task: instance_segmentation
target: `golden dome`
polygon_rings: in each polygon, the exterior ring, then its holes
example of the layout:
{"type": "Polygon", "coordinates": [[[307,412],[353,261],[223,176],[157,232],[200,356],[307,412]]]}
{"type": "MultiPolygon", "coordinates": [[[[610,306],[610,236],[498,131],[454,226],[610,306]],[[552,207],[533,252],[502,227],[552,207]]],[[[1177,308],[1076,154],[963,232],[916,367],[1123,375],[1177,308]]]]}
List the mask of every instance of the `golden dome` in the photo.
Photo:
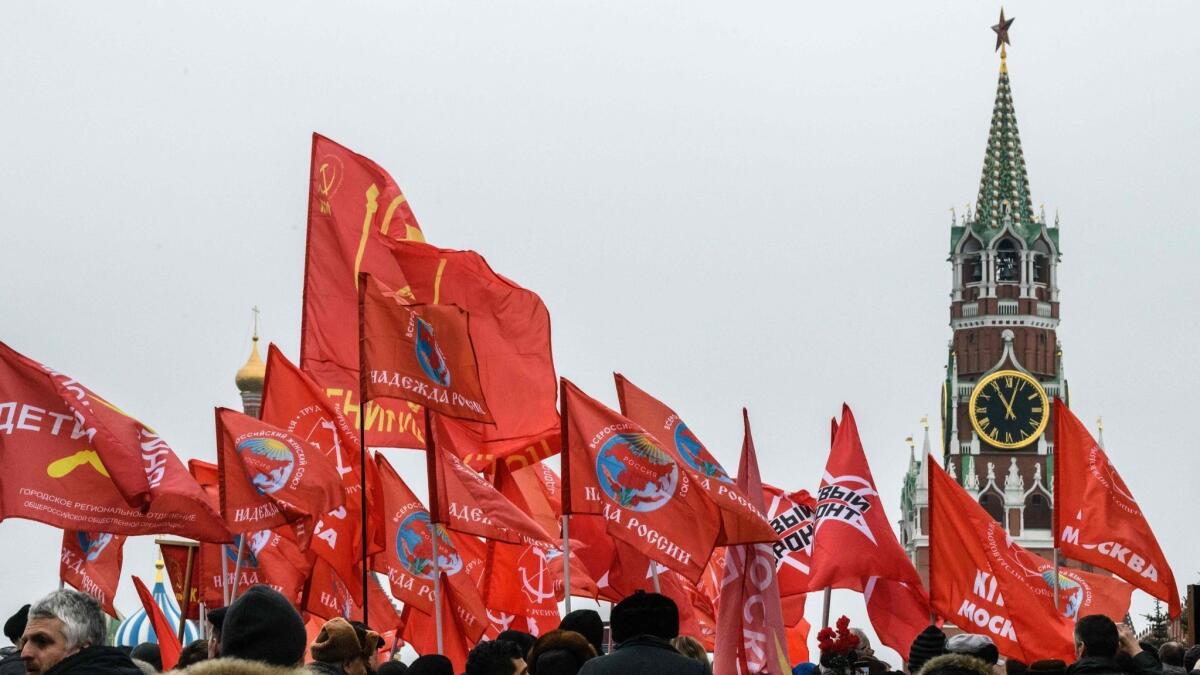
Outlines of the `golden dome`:
{"type": "Polygon", "coordinates": [[[243,392],[251,391],[256,392],[262,392],[265,376],[265,364],[260,355],[258,345],[259,338],[256,334],[252,339],[252,351],[246,363],[236,372],[235,382],[239,390],[243,392]]]}

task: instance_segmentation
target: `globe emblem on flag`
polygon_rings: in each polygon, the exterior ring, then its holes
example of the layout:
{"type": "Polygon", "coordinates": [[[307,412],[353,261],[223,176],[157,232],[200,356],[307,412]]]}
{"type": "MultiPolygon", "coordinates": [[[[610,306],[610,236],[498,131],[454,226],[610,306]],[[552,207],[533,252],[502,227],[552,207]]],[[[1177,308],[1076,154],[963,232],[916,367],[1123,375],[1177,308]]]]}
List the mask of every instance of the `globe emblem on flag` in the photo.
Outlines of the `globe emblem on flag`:
{"type": "MultiPolygon", "coordinates": [[[[397,531],[395,547],[397,556],[403,568],[415,576],[432,580],[434,574],[432,533],[429,514],[423,510],[408,515],[401,522],[397,531]]],[[[436,525],[438,540],[438,568],[449,576],[459,572],[463,566],[463,562],[442,525],[436,525]]]]}
{"type": "Polygon", "coordinates": [[[244,440],[237,445],[237,450],[241,458],[254,486],[260,494],[273,494],[285,486],[293,471],[295,464],[294,454],[287,444],[278,439],[266,437],[257,437],[244,440]]]}
{"type": "Polygon", "coordinates": [[[418,317],[417,321],[415,347],[418,363],[427,377],[435,383],[448,388],[451,380],[450,372],[442,351],[435,339],[432,325],[418,317]]]}
{"type": "Polygon", "coordinates": [[[734,482],[719,464],[704,460],[701,454],[702,445],[686,425],[681,422],[676,426],[674,433],[674,440],[676,448],[680,455],[689,466],[706,477],[713,478],[723,482],[732,484],[734,482]]]}
{"type": "Polygon", "coordinates": [[[679,483],[679,468],[675,461],[660,448],[656,446],[650,435],[639,433],[621,433],[609,438],[601,447],[597,455],[596,472],[600,486],[607,496],[621,507],[632,511],[645,512],[657,510],[671,500],[679,483]]]}
{"type": "Polygon", "coordinates": [[[80,548],[85,555],[86,561],[91,562],[96,560],[101,554],[113,538],[113,534],[103,533],[95,533],[79,532],[77,536],[80,548]]]}
{"type": "MultiPolygon", "coordinates": [[[[252,539],[248,541],[246,546],[242,551],[242,556],[241,565],[242,569],[254,569],[258,567],[258,561],[255,553],[261,550],[261,546],[257,548],[253,545],[256,534],[250,535],[252,539]]],[[[227,543],[222,545],[229,567],[230,574],[237,564],[239,550],[242,539],[245,535],[234,535],[234,539],[232,543],[227,543]]],[[[265,531],[269,535],[270,531],[265,531]]]]}
{"type": "MultiPolygon", "coordinates": [[[[1058,595],[1059,605],[1063,617],[1076,619],[1084,597],[1083,588],[1074,580],[1060,573],[1058,577],[1058,595]]],[[[1042,578],[1053,594],[1054,591],[1054,569],[1047,569],[1041,573],[1042,578]]]]}

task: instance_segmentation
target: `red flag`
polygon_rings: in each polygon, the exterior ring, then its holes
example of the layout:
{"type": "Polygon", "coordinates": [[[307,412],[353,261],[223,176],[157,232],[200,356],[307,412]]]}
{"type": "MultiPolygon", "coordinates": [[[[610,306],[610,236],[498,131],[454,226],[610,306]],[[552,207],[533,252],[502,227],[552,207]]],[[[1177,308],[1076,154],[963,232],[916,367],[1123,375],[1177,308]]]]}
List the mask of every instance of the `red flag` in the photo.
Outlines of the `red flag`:
{"type": "Polygon", "coordinates": [[[693,582],[699,578],[713,550],[720,527],[720,512],[705,491],[696,488],[689,476],[653,436],[636,424],[588,396],[564,378],[562,400],[563,418],[570,451],[563,462],[564,484],[564,513],[586,513],[606,516],[608,534],[625,540],[650,558],[678,571],[693,582]]]}
{"type": "Polygon", "coordinates": [[[481,632],[486,621],[486,612],[475,583],[470,577],[472,573],[478,575],[482,566],[482,544],[468,537],[454,537],[443,524],[432,525],[429,513],[382,455],[376,455],[378,470],[378,485],[387,532],[387,540],[391,545],[381,554],[374,557],[373,568],[387,576],[394,596],[401,601],[431,614],[433,610],[433,577],[434,573],[433,540],[434,532],[438,538],[437,567],[450,581],[442,588],[444,600],[452,590],[456,593],[460,604],[477,618],[481,632]],[[472,542],[479,548],[463,549],[464,545],[471,546],[472,542]]]}
{"type": "Polygon", "coordinates": [[[60,580],[93,597],[110,616],[117,616],[112,602],[117,589],[123,560],[123,546],[126,536],[100,533],[64,531],[60,559],[60,580]]]}
{"type": "MultiPolygon", "coordinates": [[[[726,564],[721,589],[713,666],[714,672],[783,675],[790,673],[779,589],[775,576],[776,560],[771,544],[744,544],[726,547],[726,564]]],[[[737,479],[737,486],[756,503],[752,505],[759,512],[764,511],[763,490],[747,412],[743,408],[744,438],[737,479]]]]}
{"type": "MultiPolygon", "coordinates": [[[[1059,567],[1059,607],[1063,616],[1073,620],[1093,614],[1103,614],[1118,623],[1123,622],[1129,611],[1133,586],[1111,575],[1095,573],[1069,567],[1059,567]]],[[[1038,568],[1047,583],[1046,593],[1052,593],[1053,565],[1038,556],[1032,556],[1041,564],[1038,568]]]]}
{"type": "Polygon", "coordinates": [[[296,530],[301,542],[306,542],[312,533],[312,520],[344,504],[344,491],[335,467],[327,461],[318,448],[277,427],[228,409],[217,408],[216,416],[221,494],[221,511],[233,532],[240,533],[272,528],[285,523],[296,523],[296,530]]]}
{"type": "Polygon", "coordinates": [[[1047,587],[1039,570],[1029,565],[1031,555],[1015,544],[1000,525],[963,489],[927,456],[929,475],[930,578],[933,608],[943,617],[964,631],[986,635],[992,638],[1001,654],[1029,663],[1043,659],[1074,659],[1073,623],[1055,611],[1048,593],[1039,593],[1047,587]]]}
{"type": "Polygon", "coordinates": [[[159,548],[169,582],[177,603],[182,611],[187,608],[187,618],[191,620],[199,620],[199,604],[203,601],[200,591],[200,583],[201,571],[198,547],[180,543],[176,544],[159,542],[159,548]],[[191,582],[188,594],[190,599],[186,598],[184,588],[187,569],[189,552],[193,552],[191,582]]]}
{"type": "Polygon", "coordinates": [[[381,278],[414,304],[456,305],[470,314],[469,332],[478,362],[480,383],[496,425],[472,425],[478,434],[483,462],[517,456],[530,464],[558,451],[555,378],[551,349],[549,314],[538,295],[495,273],[477,252],[442,249],[410,241],[389,243],[395,261],[402,269],[407,286],[401,287],[386,276],[381,278]]]}
{"type": "Polygon", "coordinates": [[[868,596],[868,614],[881,622],[872,624],[884,644],[901,653],[906,651],[917,634],[926,626],[929,613],[928,597],[915,569],[898,541],[883,507],[863,450],[853,415],[848,406],[844,406],[841,424],[834,424],[834,438],[818,494],[814,519],[810,590],[829,588],[845,588],[865,593],[870,587],[872,595],[898,604],[887,607],[880,605],[873,610],[868,596]],[[924,617],[914,624],[912,617],[924,617]]]}
{"type": "MultiPolygon", "coordinates": [[[[803,598],[810,588],[809,577],[811,570],[813,519],[817,501],[805,490],[790,493],[786,493],[778,488],[764,484],[763,493],[767,513],[778,539],[772,546],[776,562],[776,574],[781,598],[800,597],[799,610],[802,617],[803,611],[803,598]]],[[[785,610],[785,623],[790,626],[795,624],[796,616],[790,621],[785,610]]]]}
{"type": "Polygon", "coordinates": [[[451,449],[454,441],[451,431],[435,419],[433,425],[434,448],[430,452],[435,498],[430,500],[435,510],[435,520],[453,530],[495,541],[530,544],[546,549],[553,548],[555,539],[527,514],[523,512],[498,491],[485,479],[462,463],[451,449]]]}
{"type": "Polygon", "coordinates": [[[168,445],[152,431],[79,383],[30,360],[0,343],[0,406],[0,462],[5,468],[5,479],[0,486],[0,519],[16,517],[44,522],[64,530],[101,531],[124,535],[173,534],[200,540],[225,541],[231,536],[218,514],[209,507],[201,489],[168,445]]]}
{"type": "Polygon", "coordinates": [[[753,505],[757,502],[745,494],[678,415],[664,404],[637,387],[619,374],[614,374],[622,414],[649,431],[666,444],[662,447],[677,460],[682,460],[681,465],[695,483],[705,490],[721,511],[721,532],[717,542],[722,545],[769,542],[774,543],[777,538],[764,514],[753,505]]]}
{"type": "MultiPolygon", "coordinates": [[[[487,626],[479,624],[471,613],[459,613],[451,602],[444,601],[442,607],[443,649],[439,652],[449,658],[454,667],[454,672],[461,673],[465,671],[467,655],[482,635],[487,626]]],[[[429,613],[422,612],[413,605],[406,605],[402,614],[404,625],[401,633],[402,639],[410,645],[420,655],[439,653],[436,641],[436,627],[431,605],[429,613]]]]}
{"type": "Polygon", "coordinates": [[[182,646],[173,626],[169,622],[153,598],[151,593],[137,576],[131,576],[147,617],[151,622],[155,633],[164,672],[173,669],[178,662],[182,651],[182,646]]]}
{"type": "MultiPolygon", "coordinates": [[[[391,284],[403,285],[404,276],[387,250],[385,241],[409,239],[423,241],[421,230],[400,188],[385,171],[374,162],[314,132],[313,136],[303,303],[301,367],[323,386],[325,394],[339,405],[343,413],[360,425],[363,417],[358,399],[359,372],[357,279],[360,271],[375,275],[391,284]]],[[[419,407],[395,401],[379,401],[367,405],[366,416],[373,443],[390,447],[424,447],[424,439],[419,407]]]]}
{"type": "MultiPolygon", "coordinates": [[[[326,620],[338,617],[362,621],[362,607],[351,591],[351,586],[360,585],[361,577],[343,581],[329,563],[317,558],[314,563],[304,596],[303,609],[326,620]]],[[[401,624],[400,616],[375,577],[370,575],[368,589],[370,608],[370,627],[378,632],[398,629],[401,624]]]]}
{"type": "Polygon", "coordinates": [[[1054,491],[1056,502],[1054,513],[1054,530],[1058,535],[1057,546],[1067,557],[1108,570],[1151,595],[1167,602],[1170,616],[1175,619],[1181,612],[1180,599],[1173,573],[1150,527],[1132,494],[1108,458],[1083,425],[1057,397],[1054,403],[1054,491]]]}
{"type": "MultiPolygon", "coordinates": [[[[270,345],[268,352],[261,413],[262,420],[318,447],[336,468],[340,477],[345,497],[344,506],[322,515],[315,525],[309,550],[331,564],[341,579],[355,579],[361,575],[362,547],[361,523],[362,519],[359,461],[360,449],[358,434],[332,402],[325,397],[314,381],[289,361],[275,345],[270,345]]],[[[373,507],[373,495],[368,489],[368,555],[383,551],[383,526],[379,519],[379,510],[373,507]]],[[[356,603],[362,601],[361,584],[349,584],[356,603]]],[[[368,481],[373,481],[374,465],[367,463],[368,481]]]]}
{"type": "Polygon", "coordinates": [[[295,542],[280,531],[262,530],[237,536],[232,544],[202,544],[198,563],[200,574],[198,582],[202,599],[208,607],[224,606],[223,591],[227,583],[231,588],[236,577],[238,594],[255,584],[264,584],[279,592],[295,605],[300,606],[301,594],[312,567],[295,542]],[[245,536],[246,546],[241,549],[241,567],[237,566],[240,544],[245,536]]]}
{"type": "Polygon", "coordinates": [[[479,380],[479,371],[470,337],[467,313],[455,305],[426,305],[410,304],[405,296],[397,294],[373,277],[367,276],[362,295],[362,310],[364,362],[367,370],[366,393],[370,400],[389,398],[412,401],[447,416],[479,422],[493,423],[479,380]]]}

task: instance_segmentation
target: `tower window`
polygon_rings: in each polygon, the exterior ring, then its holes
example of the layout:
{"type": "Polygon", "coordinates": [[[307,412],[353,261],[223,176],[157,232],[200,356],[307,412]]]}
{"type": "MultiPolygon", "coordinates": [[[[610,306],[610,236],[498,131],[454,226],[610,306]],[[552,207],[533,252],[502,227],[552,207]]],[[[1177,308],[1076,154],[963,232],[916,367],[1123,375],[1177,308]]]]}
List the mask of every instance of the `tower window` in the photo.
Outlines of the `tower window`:
{"type": "Polygon", "coordinates": [[[986,492],[978,498],[980,504],[996,521],[1002,525],[1004,524],[1004,511],[1003,502],[1000,496],[993,492],[986,492]]]}
{"type": "Polygon", "coordinates": [[[1018,254],[1015,246],[1011,240],[1007,239],[1001,241],[997,248],[996,265],[997,281],[1017,281],[1019,276],[1018,263],[1018,254]]]}
{"type": "Polygon", "coordinates": [[[1024,515],[1024,521],[1025,529],[1049,529],[1051,526],[1051,509],[1049,501],[1045,495],[1039,493],[1035,493],[1030,496],[1025,508],[1024,515]]]}
{"type": "Polygon", "coordinates": [[[1006,216],[1010,215],[1010,204],[1008,200],[1002,200],[1000,204],[1000,212],[1002,216],[1006,216]]]}

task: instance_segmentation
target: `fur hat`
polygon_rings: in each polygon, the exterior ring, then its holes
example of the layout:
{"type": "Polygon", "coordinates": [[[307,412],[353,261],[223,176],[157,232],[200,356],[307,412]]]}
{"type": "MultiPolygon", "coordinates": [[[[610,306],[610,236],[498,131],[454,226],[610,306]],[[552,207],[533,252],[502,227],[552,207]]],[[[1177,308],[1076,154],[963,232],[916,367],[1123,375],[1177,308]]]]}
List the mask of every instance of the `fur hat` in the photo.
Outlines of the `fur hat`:
{"type": "Polygon", "coordinates": [[[909,673],[915,673],[920,671],[924,664],[931,659],[946,653],[946,637],[944,632],[935,625],[930,625],[921,632],[914,640],[910,648],[908,659],[909,673]]]}
{"type": "Polygon", "coordinates": [[[267,586],[259,584],[250,587],[228,607],[222,626],[220,652],[222,656],[253,660],[279,666],[294,666],[303,659],[308,640],[303,620],[293,606],[283,595],[267,586]]]}
{"type": "Polygon", "coordinates": [[[918,675],[992,675],[991,666],[977,657],[962,654],[949,653],[931,659],[921,668],[918,675]]]}
{"type": "Polygon", "coordinates": [[[314,660],[337,664],[360,657],[362,653],[362,646],[359,641],[353,626],[343,618],[338,617],[330,620],[325,623],[311,645],[310,652],[314,660]]]}
{"type": "Polygon", "coordinates": [[[1042,660],[1036,661],[1029,665],[1027,672],[1028,675],[1065,675],[1068,667],[1066,663],[1061,660],[1054,659],[1052,660],[1042,660]]]}
{"type": "Polygon", "coordinates": [[[962,633],[950,637],[945,644],[945,648],[948,653],[963,654],[976,657],[994,666],[998,661],[999,654],[994,642],[991,638],[985,635],[962,633]]]}

